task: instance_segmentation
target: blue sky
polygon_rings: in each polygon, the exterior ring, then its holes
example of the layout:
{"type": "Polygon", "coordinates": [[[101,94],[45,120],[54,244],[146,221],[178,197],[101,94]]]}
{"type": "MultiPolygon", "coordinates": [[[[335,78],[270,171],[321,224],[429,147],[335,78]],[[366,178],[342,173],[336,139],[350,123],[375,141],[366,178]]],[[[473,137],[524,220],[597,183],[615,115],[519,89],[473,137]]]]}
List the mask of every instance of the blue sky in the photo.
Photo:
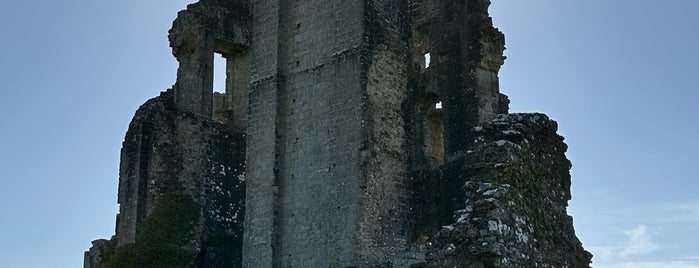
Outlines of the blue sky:
{"type": "Polygon", "coordinates": [[[508,59],[500,74],[502,91],[511,96],[511,111],[542,111],[559,121],[559,129],[569,146],[568,156],[573,162],[573,197],[569,211],[574,217],[576,230],[585,247],[595,254],[594,267],[699,267],[699,252],[696,245],[699,235],[699,94],[699,34],[697,30],[699,1],[687,0],[652,1],[552,0],[522,1],[493,0],[491,11],[495,23],[506,35],[508,59]]]}
{"type": "MultiPolygon", "coordinates": [[[[699,238],[699,56],[698,0],[651,1],[647,0],[494,0],[490,10],[495,24],[506,34],[508,59],[500,74],[502,91],[510,96],[512,112],[543,112],[557,120],[570,148],[567,155],[573,162],[573,198],[568,211],[574,216],[577,233],[586,248],[594,253],[594,268],[656,267],[699,268],[699,254],[695,245],[699,238]]],[[[93,239],[110,237],[114,230],[119,151],[128,124],[138,106],[175,82],[176,63],[169,50],[166,34],[177,12],[192,1],[153,0],[91,1],[86,0],[38,1],[7,1],[0,10],[0,184],[0,263],[7,267],[82,267],[82,253],[93,239]]]]}

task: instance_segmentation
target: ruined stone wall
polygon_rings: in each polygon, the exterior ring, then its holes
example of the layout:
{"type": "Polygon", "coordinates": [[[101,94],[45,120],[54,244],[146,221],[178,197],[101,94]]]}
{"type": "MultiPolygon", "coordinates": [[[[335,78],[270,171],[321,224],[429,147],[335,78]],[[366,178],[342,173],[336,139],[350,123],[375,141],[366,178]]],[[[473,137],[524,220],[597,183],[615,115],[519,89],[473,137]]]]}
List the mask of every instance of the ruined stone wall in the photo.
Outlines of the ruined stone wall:
{"type": "Polygon", "coordinates": [[[514,267],[589,267],[592,255],[583,249],[573,230],[572,219],[566,212],[567,203],[570,199],[570,163],[564,154],[567,148],[562,137],[556,134],[557,123],[542,114],[504,114],[489,122],[470,130],[476,138],[475,144],[464,159],[461,172],[466,179],[460,189],[466,200],[463,209],[455,211],[452,223],[443,227],[433,240],[427,263],[423,267],[514,267]]]}
{"type": "Polygon", "coordinates": [[[167,93],[162,96],[151,100],[142,105],[136,113],[129,127],[122,147],[118,199],[120,210],[116,232],[117,246],[134,243],[138,227],[143,219],[153,208],[159,194],[176,191],[186,191],[192,194],[194,199],[202,202],[204,198],[201,191],[203,180],[198,178],[203,178],[207,172],[203,164],[206,158],[205,147],[200,145],[205,143],[205,138],[202,132],[201,122],[195,117],[177,113],[172,104],[171,94],[167,93]]]}
{"type": "Polygon", "coordinates": [[[122,149],[118,201],[120,205],[115,237],[109,242],[97,242],[90,253],[86,254],[86,267],[103,267],[117,252],[117,248],[138,243],[142,233],[141,226],[157,205],[161,196],[173,193],[188,195],[198,206],[198,223],[191,231],[193,235],[183,246],[199,257],[190,262],[239,264],[242,244],[242,225],[244,212],[245,150],[245,140],[243,135],[212,121],[202,120],[196,115],[176,111],[172,93],[168,91],[144,104],[136,113],[127,133],[122,149]],[[219,252],[222,247],[228,252],[219,252]]]}
{"type": "Polygon", "coordinates": [[[508,112],[507,97],[499,93],[498,70],[503,63],[504,37],[498,29],[493,27],[488,11],[489,1],[485,0],[462,1],[410,0],[410,74],[408,78],[408,95],[403,109],[406,125],[410,167],[410,178],[414,193],[415,235],[432,235],[440,226],[449,223],[453,211],[463,207],[463,197],[458,190],[465,180],[460,172],[464,154],[471,148],[473,137],[464,129],[470,129],[482,122],[488,122],[498,114],[508,112]]]}
{"type": "Polygon", "coordinates": [[[108,268],[112,258],[116,252],[116,247],[114,238],[108,240],[104,239],[100,239],[92,241],[92,245],[90,249],[84,253],[84,261],[83,268],[108,268]]]}
{"type": "Polygon", "coordinates": [[[426,0],[287,1],[283,0],[201,0],[179,13],[168,36],[179,65],[176,86],[144,104],[136,113],[123,143],[119,184],[120,212],[115,236],[110,240],[97,240],[85,255],[85,267],[143,267],[158,261],[179,267],[588,267],[590,258],[575,236],[566,208],[570,195],[569,163],[564,154],[566,148],[552,121],[542,114],[508,114],[509,99],[499,92],[498,71],[503,62],[504,36],[493,25],[487,11],[489,0],[444,1],[426,0]],[[213,58],[216,52],[226,58],[226,92],[213,94],[213,58]]]}
{"type": "Polygon", "coordinates": [[[139,259],[139,256],[163,255],[162,249],[171,252],[161,261],[177,259],[179,266],[214,267],[235,267],[240,265],[242,256],[242,225],[244,220],[245,172],[245,129],[247,125],[248,81],[248,48],[250,44],[250,15],[248,1],[203,0],[180,12],[168,35],[173,54],[180,64],[174,88],[150,100],[140,107],[130,125],[122,148],[119,181],[119,197],[120,211],[117,217],[116,234],[108,243],[97,242],[86,255],[85,267],[101,267],[112,264],[116,267],[148,266],[147,261],[159,262],[157,258],[139,259]],[[227,58],[226,93],[213,96],[213,57],[216,52],[227,58]],[[158,201],[164,196],[171,204],[187,204],[187,199],[194,203],[194,222],[164,215],[176,210],[158,201]],[[152,224],[180,227],[187,226],[186,237],[172,240],[173,234],[165,234],[152,224]],[[153,241],[165,248],[153,247],[153,241]],[[162,211],[157,216],[153,211],[162,211]]]}

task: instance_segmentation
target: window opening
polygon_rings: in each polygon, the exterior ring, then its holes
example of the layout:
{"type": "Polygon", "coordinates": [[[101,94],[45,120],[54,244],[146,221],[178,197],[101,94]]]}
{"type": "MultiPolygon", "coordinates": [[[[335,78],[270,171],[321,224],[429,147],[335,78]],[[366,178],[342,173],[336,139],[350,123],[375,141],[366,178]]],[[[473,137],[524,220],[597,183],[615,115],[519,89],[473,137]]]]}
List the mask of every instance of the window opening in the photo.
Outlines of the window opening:
{"type": "Polygon", "coordinates": [[[427,103],[427,110],[425,111],[424,130],[424,143],[425,153],[428,159],[430,159],[435,166],[442,166],[444,163],[444,114],[442,108],[442,102],[435,98],[434,100],[427,103]]]}
{"type": "Polygon", "coordinates": [[[430,53],[426,53],[425,55],[424,53],[424,60],[425,66],[423,67],[428,68],[430,67],[431,60],[431,56],[430,53]]]}
{"type": "Polygon", "coordinates": [[[214,72],[213,91],[220,93],[226,93],[226,80],[227,76],[226,71],[226,67],[227,59],[223,57],[224,56],[218,53],[214,53],[214,72]]]}

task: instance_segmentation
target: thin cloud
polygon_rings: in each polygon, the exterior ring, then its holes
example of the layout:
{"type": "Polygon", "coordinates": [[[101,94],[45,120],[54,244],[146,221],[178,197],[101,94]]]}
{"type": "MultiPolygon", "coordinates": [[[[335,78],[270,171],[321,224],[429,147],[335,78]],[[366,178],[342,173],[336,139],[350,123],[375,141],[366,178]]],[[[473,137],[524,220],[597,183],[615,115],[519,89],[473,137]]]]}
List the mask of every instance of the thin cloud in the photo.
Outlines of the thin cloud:
{"type": "Polygon", "coordinates": [[[635,256],[649,253],[657,249],[658,247],[652,240],[647,225],[639,225],[634,228],[622,231],[626,238],[626,240],[618,246],[597,247],[593,246],[587,248],[592,252],[594,257],[593,262],[601,261],[599,263],[613,263],[619,260],[629,260],[627,257],[635,256]]]}
{"type": "Polygon", "coordinates": [[[683,223],[689,224],[699,228],[699,202],[693,202],[691,203],[687,203],[670,205],[666,208],[672,212],[673,212],[671,217],[668,217],[668,220],[672,222],[683,223]]]}
{"type": "Polygon", "coordinates": [[[620,253],[620,257],[625,257],[630,255],[634,255],[647,253],[657,249],[657,245],[652,242],[646,226],[644,225],[640,225],[632,229],[624,231],[624,234],[627,236],[628,240],[626,245],[620,253]]]}
{"type": "Polygon", "coordinates": [[[636,267],[673,268],[678,267],[682,268],[686,267],[699,268],[699,255],[686,250],[678,252],[672,251],[675,247],[673,239],[684,236],[688,239],[696,238],[699,233],[699,199],[690,201],[640,206],[603,211],[587,221],[602,222],[606,224],[620,226],[634,223],[628,229],[615,232],[608,231],[597,236],[604,236],[606,240],[598,241],[596,245],[586,245],[586,249],[593,253],[593,267],[599,268],[636,267]],[[645,224],[637,224],[641,221],[645,224]]]}

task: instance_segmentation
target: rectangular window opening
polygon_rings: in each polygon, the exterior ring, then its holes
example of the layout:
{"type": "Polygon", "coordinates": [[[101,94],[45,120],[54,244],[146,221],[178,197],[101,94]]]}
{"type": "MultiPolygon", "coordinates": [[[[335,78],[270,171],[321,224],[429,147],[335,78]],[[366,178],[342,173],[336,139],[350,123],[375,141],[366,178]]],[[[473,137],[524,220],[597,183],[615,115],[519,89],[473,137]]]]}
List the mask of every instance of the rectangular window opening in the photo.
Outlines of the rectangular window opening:
{"type": "Polygon", "coordinates": [[[424,148],[426,157],[437,167],[441,167],[444,163],[444,116],[443,103],[436,95],[433,99],[425,103],[425,117],[423,122],[424,132],[424,148]]]}
{"type": "Polygon", "coordinates": [[[226,80],[227,76],[226,69],[227,59],[223,57],[224,56],[218,53],[214,53],[214,72],[213,91],[220,93],[226,93],[226,80]]]}

